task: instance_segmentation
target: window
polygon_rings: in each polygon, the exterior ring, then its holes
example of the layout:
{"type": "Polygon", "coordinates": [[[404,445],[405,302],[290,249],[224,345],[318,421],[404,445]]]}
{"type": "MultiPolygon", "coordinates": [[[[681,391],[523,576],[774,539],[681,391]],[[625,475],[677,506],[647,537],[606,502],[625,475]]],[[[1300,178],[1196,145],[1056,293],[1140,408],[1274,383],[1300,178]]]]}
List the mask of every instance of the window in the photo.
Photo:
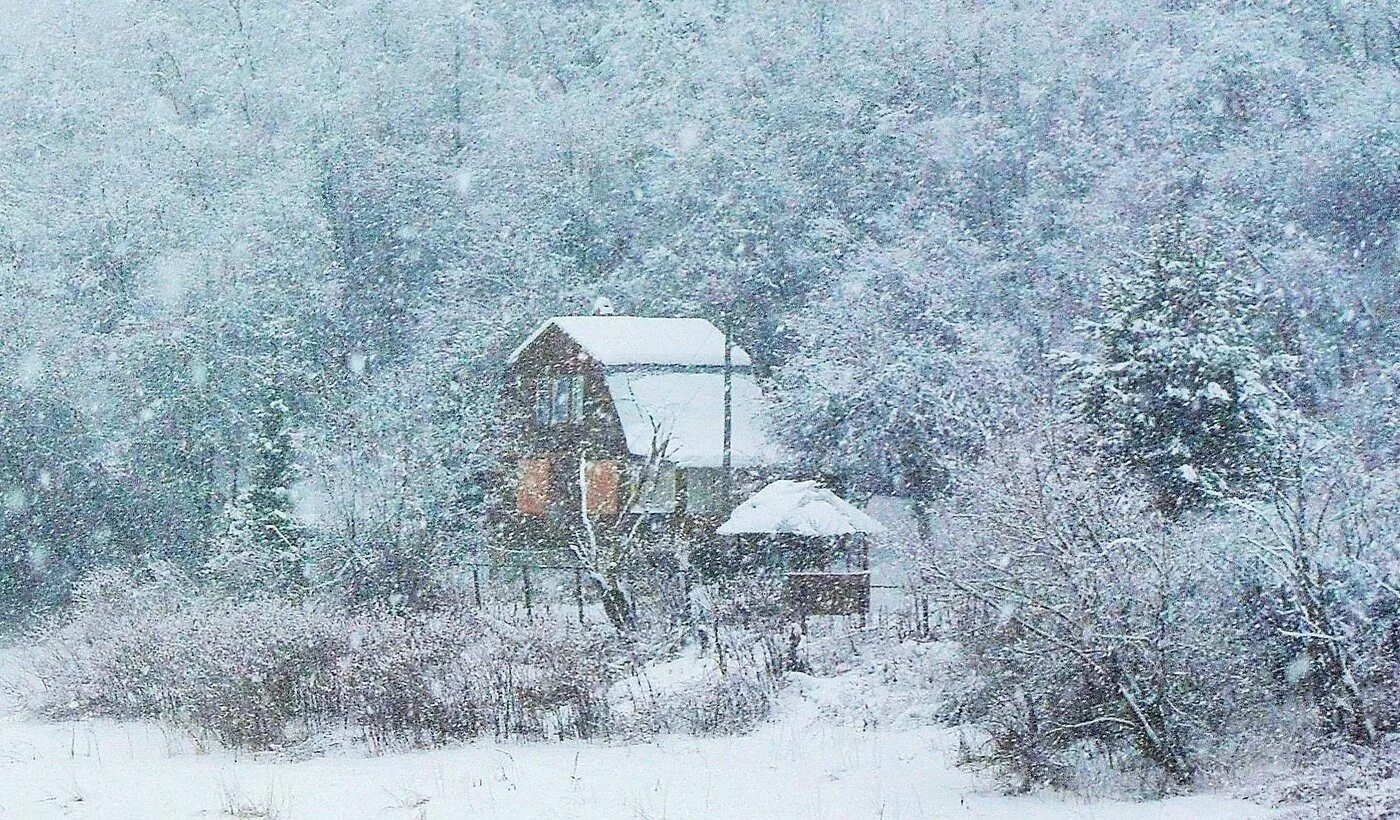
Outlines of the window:
{"type": "Polygon", "coordinates": [[[571,412],[571,377],[552,379],[553,403],[553,412],[552,421],[556,424],[563,424],[572,421],[571,412]]]}
{"type": "Polygon", "coordinates": [[[583,422],[585,415],[585,378],[580,375],[539,379],[536,383],[535,406],[536,422],[542,426],[583,422]]]}
{"type": "Polygon", "coordinates": [[[585,408],[584,397],[584,377],[576,375],[570,378],[571,416],[572,420],[576,422],[580,422],[584,421],[584,412],[585,408]]]}
{"type": "Polygon", "coordinates": [[[610,516],[617,514],[620,480],[620,474],[617,460],[588,461],[585,470],[588,514],[592,517],[610,516]]]}
{"type": "Polygon", "coordinates": [[[684,471],[684,481],[686,493],[686,512],[693,515],[719,516],[730,512],[724,508],[722,493],[721,471],[713,468],[691,468],[684,471]]]}
{"type": "Polygon", "coordinates": [[[522,513],[529,515],[544,515],[553,495],[551,487],[551,464],[550,459],[542,457],[522,459],[519,465],[519,475],[517,489],[517,509],[522,513]]]}
{"type": "Polygon", "coordinates": [[[552,415],[552,399],[548,392],[549,379],[541,379],[534,382],[535,400],[535,406],[534,410],[536,423],[540,426],[546,426],[551,423],[552,415]]]}

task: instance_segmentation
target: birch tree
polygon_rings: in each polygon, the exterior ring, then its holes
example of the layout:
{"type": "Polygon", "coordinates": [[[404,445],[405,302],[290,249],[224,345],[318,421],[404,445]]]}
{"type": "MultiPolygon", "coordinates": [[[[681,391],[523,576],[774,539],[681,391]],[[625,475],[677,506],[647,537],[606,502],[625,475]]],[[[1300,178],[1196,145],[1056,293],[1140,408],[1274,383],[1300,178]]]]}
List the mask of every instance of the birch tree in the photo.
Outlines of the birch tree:
{"type": "Polygon", "coordinates": [[[637,626],[637,606],[633,591],[631,574],[636,571],[639,555],[644,546],[649,511],[645,509],[645,500],[658,486],[666,460],[669,438],[663,434],[659,424],[653,423],[653,433],[647,458],[628,477],[615,509],[609,511],[590,497],[590,463],[586,454],[580,454],[577,475],[579,525],[567,541],[572,554],[600,595],[604,611],[612,625],[620,631],[630,631],[637,626]]]}

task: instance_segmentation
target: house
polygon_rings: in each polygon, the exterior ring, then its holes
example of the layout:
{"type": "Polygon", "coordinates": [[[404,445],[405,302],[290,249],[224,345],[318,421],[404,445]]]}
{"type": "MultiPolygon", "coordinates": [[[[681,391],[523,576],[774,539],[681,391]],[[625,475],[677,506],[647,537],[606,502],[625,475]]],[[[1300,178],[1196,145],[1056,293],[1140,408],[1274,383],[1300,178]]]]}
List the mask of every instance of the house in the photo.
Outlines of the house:
{"type": "Polygon", "coordinates": [[[724,334],[706,319],[597,315],[556,317],[545,322],[510,355],[504,410],[515,431],[513,490],[515,515],[528,522],[572,526],[585,506],[593,518],[635,514],[709,523],[710,531],[732,511],[725,492],[726,368],[730,387],[730,465],[740,475],[758,474],[778,460],[781,452],[769,435],[767,405],[754,377],[750,357],[742,348],[727,346],[724,334]]]}

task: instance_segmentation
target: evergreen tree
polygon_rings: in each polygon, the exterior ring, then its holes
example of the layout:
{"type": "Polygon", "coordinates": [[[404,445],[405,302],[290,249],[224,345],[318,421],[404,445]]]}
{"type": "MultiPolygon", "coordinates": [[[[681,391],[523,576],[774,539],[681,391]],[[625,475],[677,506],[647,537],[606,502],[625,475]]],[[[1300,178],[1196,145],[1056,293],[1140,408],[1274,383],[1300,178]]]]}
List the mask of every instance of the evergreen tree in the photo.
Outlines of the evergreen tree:
{"type": "Polygon", "coordinates": [[[1097,433],[1102,447],[1154,487],[1160,508],[1175,513],[1227,496],[1251,493],[1261,479],[1261,469],[1274,440],[1278,403],[1267,378],[1268,364],[1258,348],[1253,328],[1260,308],[1254,288],[1219,252],[1201,237],[1180,225],[1156,231],[1143,258],[1106,274],[1101,292],[1099,317],[1085,326],[1091,345],[1089,353],[1068,358],[1067,376],[1077,412],[1097,433]]]}
{"type": "Polygon", "coordinates": [[[274,394],[255,410],[251,434],[251,462],[247,486],[230,502],[225,511],[223,528],[209,568],[218,582],[237,592],[293,593],[306,585],[306,536],[292,509],[291,486],[299,473],[288,423],[290,412],[285,401],[274,394]]]}

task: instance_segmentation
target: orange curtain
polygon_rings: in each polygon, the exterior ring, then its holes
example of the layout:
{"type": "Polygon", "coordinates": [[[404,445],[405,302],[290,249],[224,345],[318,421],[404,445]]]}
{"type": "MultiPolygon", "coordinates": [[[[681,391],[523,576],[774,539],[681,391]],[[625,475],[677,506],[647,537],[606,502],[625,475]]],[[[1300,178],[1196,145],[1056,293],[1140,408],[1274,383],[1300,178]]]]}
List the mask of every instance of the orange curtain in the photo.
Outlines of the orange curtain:
{"type": "Polygon", "coordinates": [[[586,463],[585,472],[589,516],[594,517],[615,515],[618,510],[618,503],[620,476],[617,461],[612,459],[586,463]]]}
{"type": "Polygon", "coordinates": [[[519,512],[529,515],[543,515],[546,511],[551,497],[550,458],[523,458],[520,463],[520,476],[517,491],[517,508],[519,512]]]}

